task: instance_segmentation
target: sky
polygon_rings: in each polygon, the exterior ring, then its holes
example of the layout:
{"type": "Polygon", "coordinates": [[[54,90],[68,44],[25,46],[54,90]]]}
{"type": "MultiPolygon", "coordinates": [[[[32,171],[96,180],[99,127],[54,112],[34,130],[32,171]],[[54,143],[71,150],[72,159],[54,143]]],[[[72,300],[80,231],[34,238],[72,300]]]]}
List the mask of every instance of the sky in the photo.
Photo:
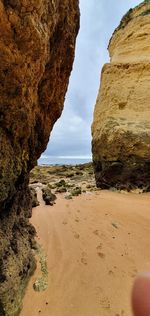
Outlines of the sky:
{"type": "Polygon", "coordinates": [[[50,156],[73,157],[91,157],[91,126],[93,118],[93,113],[100,84],[100,75],[102,66],[107,62],[109,62],[109,57],[107,49],[109,40],[114,30],[119,24],[122,17],[127,11],[140,3],[142,1],[132,0],[80,0],[80,10],[81,16],[80,25],[80,29],[76,45],[75,59],[72,73],[71,75],[63,113],[61,117],[56,123],[51,134],[50,141],[45,152],[43,157],[50,156]]]}

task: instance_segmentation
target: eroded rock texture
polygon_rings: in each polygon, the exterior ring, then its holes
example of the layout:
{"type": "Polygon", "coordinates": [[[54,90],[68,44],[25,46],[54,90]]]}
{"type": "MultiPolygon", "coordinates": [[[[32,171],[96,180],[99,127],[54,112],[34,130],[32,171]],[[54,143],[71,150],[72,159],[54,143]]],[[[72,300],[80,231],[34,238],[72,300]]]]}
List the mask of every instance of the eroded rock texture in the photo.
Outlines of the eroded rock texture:
{"type": "Polygon", "coordinates": [[[31,200],[28,187],[29,172],[36,164],[37,160],[46,147],[52,127],[60,115],[63,108],[64,99],[68,84],[69,77],[74,57],[75,41],[79,25],[79,17],[78,0],[0,0],[0,315],[16,315],[21,304],[21,299],[29,274],[33,271],[35,264],[31,249],[35,232],[29,223],[29,218],[31,214],[31,200]]]}
{"type": "Polygon", "coordinates": [[[111,187],[131,189],[137,187],[143,188],[146,190],[150,190],[150,44],[150,1],[145,1],[134,9],[129,11],[123,18],[119,26],[115,31],[109,43],[110,63],[103,66],[101,78],[101,85],[95,109],[93,126],[92,127],[93,140],[92,144],[93,150],[93,157],[96,181],[98,187],[105,188],[111,187]]]}

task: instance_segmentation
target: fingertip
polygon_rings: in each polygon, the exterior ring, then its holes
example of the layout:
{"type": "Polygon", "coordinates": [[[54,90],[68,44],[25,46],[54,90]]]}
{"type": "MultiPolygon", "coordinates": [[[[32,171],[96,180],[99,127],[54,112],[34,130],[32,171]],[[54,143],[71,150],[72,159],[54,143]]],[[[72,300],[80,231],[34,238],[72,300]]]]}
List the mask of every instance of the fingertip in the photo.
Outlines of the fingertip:
{"type": "Polygon", "coordinates": [[[150,272],[147,272],[140,274],[136,279],[133,286],[132,295],[132,306],[133,312],[135,316],[150,316],[150,272]]]}

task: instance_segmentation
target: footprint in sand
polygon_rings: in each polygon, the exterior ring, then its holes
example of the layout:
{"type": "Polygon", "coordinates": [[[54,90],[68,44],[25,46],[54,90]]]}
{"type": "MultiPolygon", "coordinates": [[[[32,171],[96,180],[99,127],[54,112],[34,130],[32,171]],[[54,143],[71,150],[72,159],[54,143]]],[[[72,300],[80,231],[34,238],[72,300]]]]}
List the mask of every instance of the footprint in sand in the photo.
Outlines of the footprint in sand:
{"type": "Polygon", "coordinates": [[[99,286],[97,287],[96,287],[95,291],[96,289],[96,295],[100,296],[98,295],[101,293],[103,293],[103,289],[99,286]]]}
{"type": "Polygon", "coordinates": [[[81,258],[81,263],[85,265],[87,265],[87,262],[86,258],[81,258]]]}
{"type": "Polygon", "coordinates": [[[63,221],[62,223],[63,225],[67,225],[69,223],[67,221],[63,221]]]}
{"type": "Polygon", "coordinates": [[[81,238],[80,237],[80,235],[79,234],[75,232],[74,234],[74,238],[77,239],[81,238]]]}
{"type": "Polygon", "coordinates": [[[114,275],[114,272],[111,270],[109,270],[108,274],[110,275],[114,275]]]}
{"type": "Polygon", "coordinates": [[[75,222],[79,223],[79,218],[77,218],[79,217],[75,218],[75,222]]]}
{"type": "Polygon", "coordinates": [[[122,314],[118,313],[114,316],[124,316],[125,314],[125,313],[122,309],[121,313],[122,314]]]}
{"type": "Polygon", "coordinates": [[[82,256],[81,261],[82,264],[87,265],[87,253],[86,252],[82,252],[82,256]]]}
{"type": "Polygon", "coordinates": [[[102,249],[103,244],[101,243],[95,248],[99,251],[102,249]]]}
{"type": "Polygon", "coordinates": [[[131,277],[134,278],[137,276],[138,272],[138,270],[137,269],[133,269],[133,272],[131,273],[131,277]]]}
{"type": "Polygon", "coordinates": [[[110,302],[107,297],[103,299],[100,299],[100,304],[102,307],[102,308],[106,309],[110,309],[111,305],[110,302]]]}
{"type": "Polygon", "coordinates": [[[92,232],[94,233],[93,234],[97,236],[99,236],[99,232],[100,231],[96,230],[92,232]]]}
{"type": "Polygon", "coordinates": [[[101,242],[96,248],[98,252],[97,251],[97,255],[101,258],[105,258],[105,254],[102,252],[101,252],[103,245],[101,242]]]}
{"type": "Polygon", "coordinates": [[[100,258],[104,259],[105,258],[105,254],[101,252],[98,252],[97,254],[100,258]]]}

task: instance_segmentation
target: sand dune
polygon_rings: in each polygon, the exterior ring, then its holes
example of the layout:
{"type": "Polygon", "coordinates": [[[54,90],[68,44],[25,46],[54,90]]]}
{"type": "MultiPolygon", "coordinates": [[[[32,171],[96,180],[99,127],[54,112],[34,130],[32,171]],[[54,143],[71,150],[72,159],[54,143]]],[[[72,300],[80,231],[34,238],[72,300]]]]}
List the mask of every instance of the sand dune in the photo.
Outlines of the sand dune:
{"type": "Polygon", "coordinates": [[[47,259],[48,277],[48,287],[46,291],[42,292],[35,292],[33,288],[33,284],[41,274],[39,262],[36,271],[29,284],[24,300],[23,309],[20,316],[38,315],[51,316],[131,316],[130,303],[130,294],[133,281],[136,274],[141,271],[150,269],[150,249],[149,245],[150,227],[150,193],[140,195],[131,193],[123,194],[106,191],[101,191],[82,195],[71,200],[65,200],[62,195],[58,196],[57,202],[53,207],[45,206],[41,198],[39,190],[38,194],[41,202],[41,205],[33,210],[32,222],[35,226],[37,230],[37,240],[42,246],[47,259]]]}

